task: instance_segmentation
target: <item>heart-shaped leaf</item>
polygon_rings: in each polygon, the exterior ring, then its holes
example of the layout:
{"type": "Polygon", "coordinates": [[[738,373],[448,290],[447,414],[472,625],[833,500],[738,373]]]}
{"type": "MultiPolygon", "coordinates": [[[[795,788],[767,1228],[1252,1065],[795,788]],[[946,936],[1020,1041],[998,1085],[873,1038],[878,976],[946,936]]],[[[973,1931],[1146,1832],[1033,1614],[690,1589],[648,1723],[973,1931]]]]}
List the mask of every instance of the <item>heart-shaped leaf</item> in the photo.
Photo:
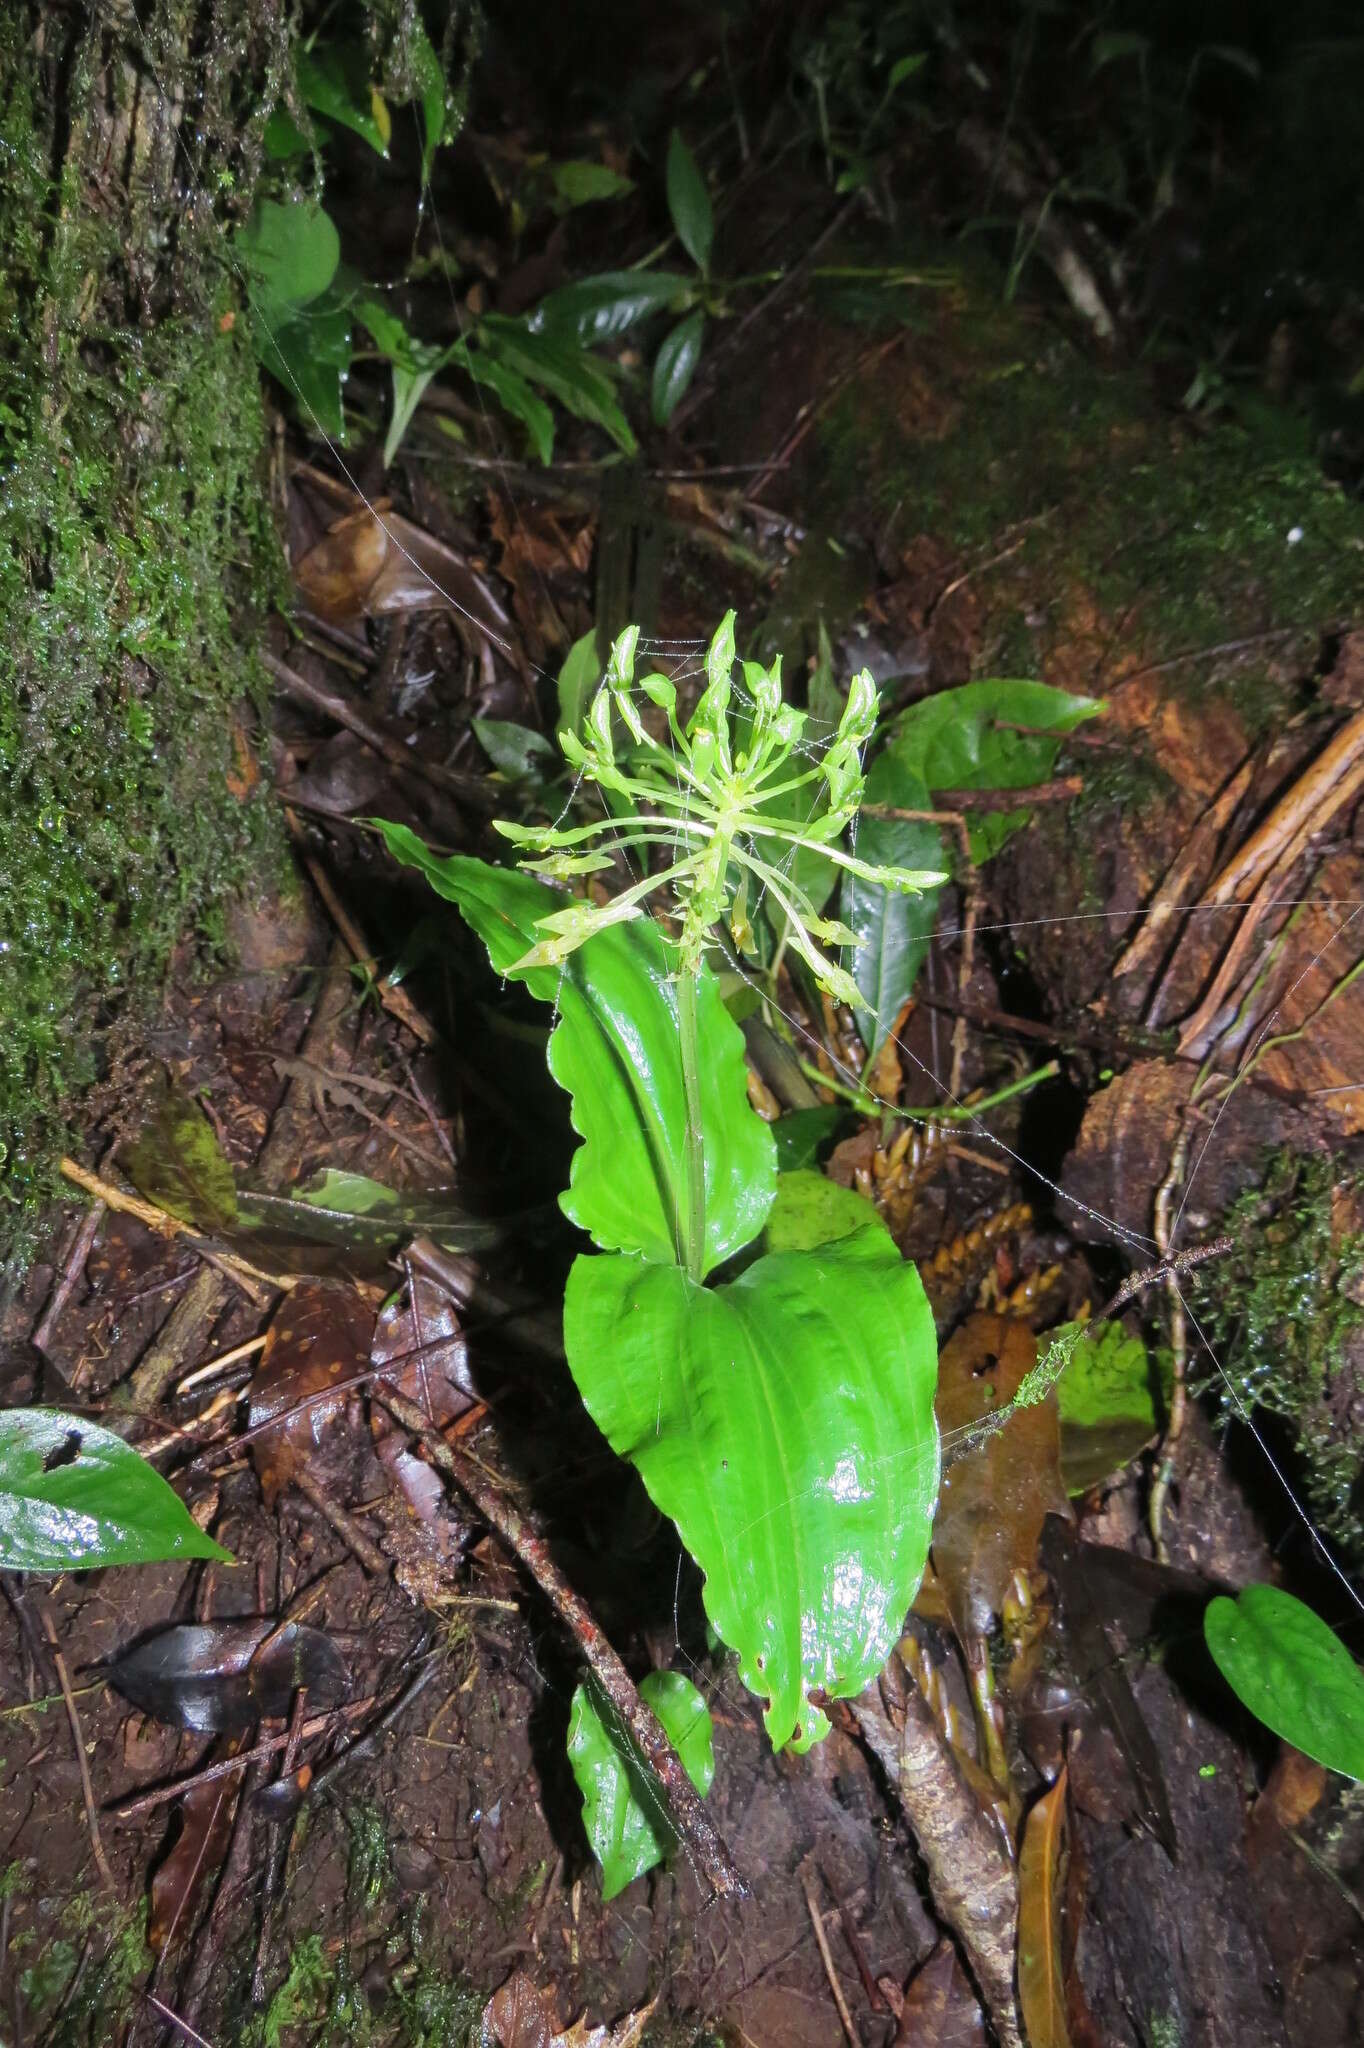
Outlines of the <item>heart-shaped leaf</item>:
{"type": "Polygon", "coordinates": [[[938,1436],[933,1414],[937,1343],[920,1278],[877,1221],[832,1245],[762,1256],[725,1288],[700,1288],[680,1269],[628,1257],[579,1256],[570,1274],[565,1303],[565,1347],[584,1404],[619,1455],[629,1459],[705,1574],[705,1608],[719,1637],[737,1653],[744,1684],[769,1701],[765,1719],[774,1747],[808,1748],[829,1726],[811,1694],[854,1695],[876,1674],[894,1645],[923,1571],[938,1483],[938,1436]]]}
{"type": "Polygon", "coordinates": [[[1328,1624],[1291,1594],[1259,1583],[1244,1588],[1235,1600],[1219,1595],[1208,1604],[1204,1619],[1205,1638],[1218,1669],[1239,1698],[1270,1729],[1312,1759],[1357,1781],[1364,1781],[1364,1674],[1328,1624]]]}
{"type": "MultiPolygon", "coordinates": [[[[600,930],[560,967],[539,967],[517,974],[534,996],[557,1006],[549,1053],[550,1071],[571,1096],[573,1125],[582,1138],[560,1206],[602,1247],[672,1264],[679,1258],[686,1199],[686,1109],[679,1049],[676,988],[660,931],[644,917],[600,930]]],[[[725,1010],[715,977],[705,970],[698,991],[699,1066],[706,1183],[706,1272],[751,1241],[762,1227],[776,1189],[772,1132],[749,1108],[742,1033],[725,1010]]],[[[486,944],[494,970],[506,974],[538,938],[537,920],[564,905],[566,898],[530,877],[465,856],[435,857],[404,825],[379,824],[391,853],[423,871],[437,892],[455,904],[486,944]]]]}
{"type": "MultiPolygon", "coordinates": [[[[603,1898],[609,1902],[633,1879],[666,1859],[677,1838],[652,1774],[640,1758],[614,1707],[594,1682],[574,1691],[566,1750],[584,1803],[584,1826],[601,1867],[603,1898]]],[[[657,1716],[702,1798],[710,1788],[714,1767],[711,1715],[702,1694],[683,1674],[654,1670],[640,1683],[639,1694],[657,1716]]]]}
{"type": "Polygon", "coordinates": [[[0,1412],[0,1566],[12,1570],[52,1572],[186,1558],[229,1559],[229,1555],[200,1529],[165,1480],[123,1440],[106,1429],[51,1408],[16,1408],[0,1412]]]}

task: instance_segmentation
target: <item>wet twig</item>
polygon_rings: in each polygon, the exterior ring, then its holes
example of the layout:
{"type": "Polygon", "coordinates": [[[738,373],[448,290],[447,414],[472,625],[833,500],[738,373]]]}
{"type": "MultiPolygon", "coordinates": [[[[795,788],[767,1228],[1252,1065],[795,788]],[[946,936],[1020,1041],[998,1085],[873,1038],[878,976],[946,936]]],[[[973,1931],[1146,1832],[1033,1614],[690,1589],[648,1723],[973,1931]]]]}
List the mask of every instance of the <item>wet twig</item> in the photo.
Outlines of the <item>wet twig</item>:
{"type": "Polygon", "coordinates": [[[589,1610],[550,1555],[549,1546],[481,1464],[454,1446],[429,1422],[419,1406],[380,1382],[371,1397],[421,1444],[434,1465],[454,1482],[529,1572],[564,1622],[663,1790],[673,1822],[715,1893],[724,1897],[746,1896],[747,1888],[660,1723],[641,1698],[620,1659],[589,1610]]]}
{"type": "Polygon", "coordinates": [[[801,1871],[800,1880],[811,1924],[829,1988],[845,2036],[851,2048],[861,2048],[861,2038],[857,2031],[836,1973],[813,1883],[807,1871],[801,1871]]]}
{"type": "Polygon", "coordinates": [[[40,1607],[39,1611],[45,1636],[61,1690],[71,1731],[80,1775],[86,1818],[94,1861],[102,1882],[112,1892],[117,1894],[117,1886],[103,1847],[98,1824],[98,1813],[94,1797],[82,1728],[64,1657],[51,1613],[46,1607],[40,1607]]]}

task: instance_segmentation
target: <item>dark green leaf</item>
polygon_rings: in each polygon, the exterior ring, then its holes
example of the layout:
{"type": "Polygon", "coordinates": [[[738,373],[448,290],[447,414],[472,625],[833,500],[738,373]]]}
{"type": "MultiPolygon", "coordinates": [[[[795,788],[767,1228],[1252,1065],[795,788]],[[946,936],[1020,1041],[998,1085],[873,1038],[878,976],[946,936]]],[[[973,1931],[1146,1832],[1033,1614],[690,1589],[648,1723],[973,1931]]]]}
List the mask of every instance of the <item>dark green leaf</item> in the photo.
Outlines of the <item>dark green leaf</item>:
{"type": "Polygon", "coordinates": [[[666,174],[668,204],[674,226],[683,245],[701,272],[708,272],[714,232],[714,216],[706,183],[694,156],[678,131],[674,130],[670,138],[666,174]]]}
{"type": "MultiPolygon", "coordinates": [[[[861,941],[847,962],[867,1005],[855,1018],[869,1055],[874,1055],[892,1029],[901,1006],[909,998],[927,952],[936,921],[940,888],[909,896],[850,876],[843,885],[842,916],[861,941]]],[[[921,870],[942,869],[944,848],[938,827],[918,821],[865,818],[858,823],[856,850],[859,857],[872,863],[921,870]]],[[[881,753],[866,777],[866,802],[910,810],[931,810],[931,798],[923,781],[900,763],[893,748],[881,753]]]]}
{"type": "Polygon", "coordinates": [[[282,101],[273,110],[266,124],[263,137],[265,155],[272,161],[284,161],[309,152],[315,145],[315,139],[298,122],[282,101]]]}
{"type": "Polygon", "coordinates": [[[791,1111],[781,1117],[773,1126],[779,1176],[814,1165],[820,1148],[836,1128],[844,1112],[838,1104],[822,1105],[791,1111]]]}
{"type": "Polygon", "coordinates": [[[475,717],[472,723],[475,736],[496,769],[513,782],[543,775],[546,763],[557,759],[556,750],[543,734],[536,730],[510,721],[475,717]]]}
{"type": "Polygon", "coordinates": [[[254,343],[259,360],[284,386],[296,404],[307,429],[343,444],[346,437],[343,393],[353,354],[350,312],[346,306],[329,304],[330,294],[267,331],[257,330],[254,343]]]}
{"type": "Polygon", "coordinates": [[[655,362],[652,381],[652,409],[655,422],[665,426],[692,381],[700,357],[705,315],[699,308],[683,319],[664,339],[655,362]]]}
{"type": "Polygon", "coordinates": [[[579,732],[589,704],[601,679],[603,666],[597,648],[597,635],[594,627],[573,644],[559,672],[558,681],[558,731],[579,732]]]}
{"type": "Polygon", "coordinates": [[[38,1408],[0,1410],[0,1565],[9,1570],[50,1572],[189,1558],[231,1559],[192,1520],[178,1496],[149,1464],[112,1432],[60,1411],[38,1408]]]}
{"type": "Polygon", "coordinates": [[[391,132],[391,115],[371,79],[366,51],[360,44],[329,44],[316,52],[300,51],[296,59],[296,75],[300,92],[307,106],[361,136],[377,154],[387,158],[391,132]]]}
{"type": "Polygon", "coordinates": [[[260,198],[237,237],[237,248],[251,281],[251,300],[270,327],[324,292],[334,277],[340,257],[339,235],[328,213],[314,201],[302,199],[283,202],[260,198]]]}
{"type": "Polygon", "coordinates": [[[582,160],[567,160],[550,165],[550,175],[556,195],[565,207],[571,208],[620,196],[634,189],[633,181],[602,163],[582,160]]]}
{"type": "Polygon", "coordinates": [[[484,350],[462,347],[454,356],[469,376],[492,391],[505,410],[525,426],[538,458],[546,466],[552,460],[555,428],[552,411],[520,373],[484,350]]]}
{"type": "Polygon", "coordinates": [[[164,1088],[151,1116],[134,1143],[123,1154],[124,1164],[137,1189],[146,1197],[173,1216],[206,1232],[230,1228],[238,1220],[234,1176],[214,1131],[197,1102],[178,1089],[164,1088]]]}
{"type": "MultiPolygon", "coordinates": [[[[584,1141],[573,1158],[570,1187],[560,1199],[565,1213],[607,1249],[635,1252],[668,1263],[678,1258],[686,1200],[685,1105],[678,1042],[676,987],[662,937],[653,920],[643,917],[600,930],[560,968],[541,967],[517,975],[537,999],[556,1005],[556,1020],[549,1048],[549,1070],[572,1097],[573,1125],[584,1141]]],[[[775,1170],[772,1134],[748,1106],[743,1036],[725,1011],[714,975],[702,973],[698,1002],[706,1190],[706,1271],[757,1237],[773,1199],[775,1170]]],[[[423,871],[437,892],[454,903],[483,940],[495,971],[505,975],[540,936],[536,920],[565,905],[566,897],[528,876],[463,856],[438,859],[404,826],[379,822],[390,853],[423,871]]]]}
{"type": "Polygon", "coordinates": [[[617,399],[611,379],[601,363],[577,342],[531,329],[526,322],[489,314],[480,321],[479,336],[481,351],[495,356],[502,364],[551,394],[573,415],[603,427],[625,453],[634,453],[637,443],[617,399]]]}
{"type": "MultiPolygon", "coordinates": [[[[567,1747],[571,1766],[583,1800],[585,1832],[601,1866],[603,1898],[608,1902],[636,1877],[665,1860],[677,1840],[655,1779],[640,1757],[617,1712],[595,1681],[577,1687],[572,1702],[567,1747]]],[[[700,1796],[709,1791],[714,1769],[711,1715],[703,1697],[691,1682],[677,1672],[653,1671],[639,1684],[640,1696],[655,1712],[700,1796]]]]}
{"type": "Polygon", "coordinates": [[[548,295],[527,319],[531,331],[564,335],[586,347],[618,338],[643,319],[666,308],[678,308],[692,298],[692,282],[683,274],[643,271],[606,272],[576,282],[548,295]]]}
{"type": "Polygon", "coordinates": [[[1269,1585],[1250,1585],[1234,1600],[1220,1596],[1210,1601],[1203,1620],[1208,1647],[1224,1678],[1244,1704],[1270,1729],[1314,1760],[1357,1781],[1364,1781],[1364,1674],[1331,1628],[1306,1605],[1289,1594],[1269,1585]]]}
{"type": "Polygon", "coordinates": [[[570,1273],[565,1303],[565,1346],[576,1383],[589,1411],[617,1453],[631,1462],[705,1574],[705,1609],[720,1638],[737,1653],[743,1683],[769,1702],[765,1716],[773,1746],[808,1747],[829,1725],[811,1694],[854,1695],[874,1676],[895,1644],[922,1574],[938,1487],[938,1435],[932,1412],[937,1352],[932,1317],[917,1273],[877,1221],[819,1250],[767,1254],[724,1288],[699,1288],[682,1269],[627,1256],[579,1256],[570,1273]]]}
{"type": "MultiPolygon", "coordinates": [[[[925,784],[930,792],[953,788],[1010,789],[1043,780],[1051,774],[1063,735],[1104,709],[1102,701],[1081,697],[1026,679],[988,679],[932,695],[913,705],[895,721],[895,737],[881,758],[887,762],[886,777],[908,790],[925,784]]],[[[1010,835],[1027,823],[1027,810],[971,815],[972,858],[979,864],[996,853],[1010,835]]],[[[877,800],[914,808],[907,795],[888,795],[877,800]]]]}

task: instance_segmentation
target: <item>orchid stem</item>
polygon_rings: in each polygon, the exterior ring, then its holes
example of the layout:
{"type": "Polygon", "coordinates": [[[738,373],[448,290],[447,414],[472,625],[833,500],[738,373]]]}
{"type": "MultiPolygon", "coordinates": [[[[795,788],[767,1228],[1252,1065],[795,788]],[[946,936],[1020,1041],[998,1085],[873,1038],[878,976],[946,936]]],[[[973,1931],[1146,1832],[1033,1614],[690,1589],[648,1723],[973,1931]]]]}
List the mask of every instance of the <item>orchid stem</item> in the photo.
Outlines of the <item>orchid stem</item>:
{"type": "Polygon", "coordinates": [[[697,999],[698,974],[684,965],[677,979],[679,1036],[686,1116],[685,1154],[686,1208],[682,1223],[682,1255],[689,1277],[699,1285],[705,1271],[705,1221],[706,1201],[703,1133],[701,1115],[698,1045],[697,999]]]}

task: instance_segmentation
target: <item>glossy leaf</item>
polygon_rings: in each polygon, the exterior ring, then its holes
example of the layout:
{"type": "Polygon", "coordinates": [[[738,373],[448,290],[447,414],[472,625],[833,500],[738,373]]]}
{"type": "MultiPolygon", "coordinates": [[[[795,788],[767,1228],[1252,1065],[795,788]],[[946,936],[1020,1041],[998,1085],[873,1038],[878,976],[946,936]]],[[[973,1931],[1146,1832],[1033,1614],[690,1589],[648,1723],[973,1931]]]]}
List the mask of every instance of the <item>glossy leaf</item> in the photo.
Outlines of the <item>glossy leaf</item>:
{"type": "Polygon", "coordinates": [[[765,1716],[773,1747],[807,1748],[829,1725],[810,1694],[854,1695],[874,1676],[893,1647],[922,1574],[937,1488],[938,1445],[932,1410],[937,1351],[932,1319],[919,1278],[878,1222],[820,1250],[768,1254],[723,1288],[698,1288],[681,1269],[627,1257],[579,1256],[570,1273],[565,1304],[565,1348],[585,1405],[617,1453],[635,1465],[657,1507],[671,1518],[705,1576],[705,1609],[720,1638],[737,1653],[743,1683],[769,1702],[765,1716]]]}
{"type": "Polygon", "coordinates": [[[706,182],[693,154],[678,130],[671,134],[667,160],[666,181],[669,210],[679,238],[701,273],[708,272],[714,233],[714,215],[706,182]]]}
{"type": "Polygon", "coordinates": [[[775,1142],[778,1167],[782,1174],[814,1166],[821,1147],[832,1135],[845,1112],[838,1104],[821,1105],[794,1110],[784,1115],[772,1126],[775,1142]]]}
{"type": "Polygon", "coordinates": [[[987,1635],[1017,1571],[1033,1568],[1045,1517],[1050,1512],[1069,1513],[1060,1471],[1058,1415],[1054,1391],[1038,1404],[1019,1409],[1003,1427],[960,1455],[971,1427],[1010,1402],[1037,1359],[1037,1341],[1024,1322],[980,1313],[971,1316],[942,1349],[936,1413],[946,1449],[959,1451],[947,1464],[933,1537],[934,1564],[960,1637],[987,1635]]]}
{"type": "Polygon", "coordinates": [[[1208,1647],[1222,1675],[1245,1706],[1278,1735],[1312,1759],[1357,1781],[1364,1781],[1364,1673],[1326,1622],[1294,1596],[1268,1585],[1250,1585],[1234,1600],[1219,1595],[1209,1603],[1203,1623],[1208,1647]]]}
{"type": "MultiPolygon", "coordinates": [[[[847,963],[867,1006],[854,1017],[869,1054],[874,1056],[893,1027],[901,1007],[913,991],[936,924],[940,890],[932,887],[915,896],[849,875],[842,886],[842,917],[861,942],[851,953],[847,963]]],[[[858,822],[856,852],[871,864],[933,870],[943,866],[943,843],[938,827],[923,822],[865,817],[858,822]]],[[[912,810],[932,810],[931,796],[921,779],[904,769],[888,748],[875,760],[866,778],[865,802],[912,810]]]]}
{"type": "Polygon", "coordinates": [[[233,1171],[213,1129],[199,1104],[181,1090],[165,1087],[156,1102],[152,1114],[132,1145],[124,1150],[121,1158],[135,1186],[146,1198],[179,1219],[209,1233],[232,1227],[238,1218],[233,1171]]]}
{"type": "Polygon", "coordinates": [[[597,635],[594,627],[574,642],[560,669],[557,682],[558,712],[557,730],[578,733],[602,675],[603,665],[597,650],[597,635]]]}
{"type": "MultiPolygon", "coordinates": [[[[1060,1417],[1062,1470],[1068,1492],[1076,1494],[1095,1484],[1136,1456],[1158,1431],[1157,1388],[1154,1364],[1143,1340],[1128,1333],[1121,1323],[1107,1322],[1079,1337],[1056,1387],[1060,1417]]],[[[1067,1337],[1073,1326],[1065,1324],[1047,1334],[1050,1342],[1067,1337]]]]}
{"type": "Polygon", "coordinates": [[[699,308],[683,319],[664,339],[655,361],[651,391],[652,412],[656,423],[665,426],[690,385],[700,358],[705,316],[699,308]]]}
{"type": "MultiPolygon", "coordinates": [[[[567,1746],[569,1759],[584,1805],[584,1827],[602,1869],[602,1897],[609,1902],[635,1878],[663,1861],[675,1847],[676,1835],[652,1773],[639,1756],[615,1708],[594,1682],[576,1688],[571,1707],[567,1746]]],[[[711,1716],[702,1694],[683,1674],[654,1670],[640,1683],[639,1694],[659,1719],[698,1793],[704,1798],[712,1782],[714,1767],[711,1716]]]]}
{"type": "Polygon", "coordinates": [[[297,308],[320,296],[332,281],[340,259],[339,235],[329,215],[315,201],[300,199],[284,202],[260,198],[237,238],[237,248],[251,280],[253,302],[271,326],[290,309],[297,308]]]}
{"type": "Polygon", "coordinates": [[[489,1248],[505,1235],[502,1224],[471,1216],[450,1188],[397,1191],[366,1176],[328,1167],[283,1196],[245,1188],[238,1192],[239,1220],[248,1227],[304,1243],[337,1245],[349,1250],[389,1251],[405,1238],[424,1233],[447,1251],[465,1252],[489,1248]]]}
{"type": "Polygon", "coordinates": [[[1070,2048],[1061,1951],[1060,1924],[1063,1903],[1067,1810],[1067,1782],[1064,1768],[1053,1786],[1035,1803],[1027,1817],[1019,1862],[1018,1945],[1018,1998],[1030,2048],[1070,2048]]]}
{"type": "MultiPolygon", "coordinates": [[[[557,1008],[548,1054],[551,1074],[571,1094],[573,1125],[584,1141],[573,1157],[569,1189],[560,1198],[563,1211],[601,1246],[672,1264],[678,1256],[686,1200],[685,1105],[678,1042],[676,989],[661,933],[651,919],[641,918],[597,932],[561,967],[535,968],[518,974],[533,995],[557,1008]]],[[[706,1272],[755,1238],[762,1226],[776,1190],[772,1133],[749,1108],[742,1033],[726,1013],[714,975],[704,971],[698,992],[699,1052],[706,1183],[706,1272]]],[[[391,853],[423,871],[437,892],[455,904],[486,944],[494,970],[505,975],[537,939],[536,920],[565,905],[565,897],[526,875],[463,856],[437,858],[404,825],[379,824],[391,853]]]]}
{"type": "Polygon", "coordinates": [[[17,1571],[52,1572],[188,1558],[230,1559],[229,1555],[199,1528],[169,1485],[137,1452],[110,1431],[52,1408],[16,1408],[0,1411],[0,1568],[17,1571]]]}
{"type": "MultiPolygon", "coordinates": [[[[898,776],[904,789],[926,786],[930,792],[951,788],[1008,789],[1037,782],[1051,775],[1062,736],[1105,709],[1102,701],[1079,696],[1027,679],[988,679],[934,694],[914,704],[896,720],[894,739],[881,758],[889,763],[887,778],[892,784],[898,776]]],[[[970,815],[972,859],[979,863],[991,857],[1029,819],[1027,810],[970,815]]],[[[917,808],[907,797],[889,794],[876,800],[917,808]]]]}
{"type": "Polygon", "coordinates": [[[602,273],[578,281],[549,294],[529,316],[527,324],[533,332],[565,334],[584,347],[617,339],[642,320],[666,308],[677,308],[689,302],[693,289],[692,281],[681,273],[638,270],[602,273]]]}
{"type": "Polygon", "coordinates": [[[350,1694],[350,1676],[337,1643],[322,1630],[260,1617],[242,1620],[173,1624],[146,1637],[106,1667],[110,1682],[131,1702],[154,1719],[199,1733],[231,1732],[250,1726],[257,1719],[287,1716],[297,1688],[306,1686],[314,1712],[341,1704],[350,1694]]]}
{"type": "Polygon", "coordinates": [[[423,139],[421,171],[423,186],[429,185],[437,151],[447,137],[449,105],[448,83],[437,52],[419,23],[414,23],[409,30],[413,76],[421,102],[423,139]]]}
{"type": "Polygon", "coordinates": [[[454,358],[471,378],[491,391],[506,411],[525,426],[538,460],[547,466],[552,459],[555,429],[553,411],[518,371],[484,350],[462,347],[455,352],[454,358]]]}
{"type": "Polygon", "coordinates": [[[361,136],[378,155],[387,157],[391,135],[391,115],[371,81],[366,53],[362,45],[329,43],[313,51],[300,50],[296,57],[296,75],[301,96],[310,108],[361,136]]]}

